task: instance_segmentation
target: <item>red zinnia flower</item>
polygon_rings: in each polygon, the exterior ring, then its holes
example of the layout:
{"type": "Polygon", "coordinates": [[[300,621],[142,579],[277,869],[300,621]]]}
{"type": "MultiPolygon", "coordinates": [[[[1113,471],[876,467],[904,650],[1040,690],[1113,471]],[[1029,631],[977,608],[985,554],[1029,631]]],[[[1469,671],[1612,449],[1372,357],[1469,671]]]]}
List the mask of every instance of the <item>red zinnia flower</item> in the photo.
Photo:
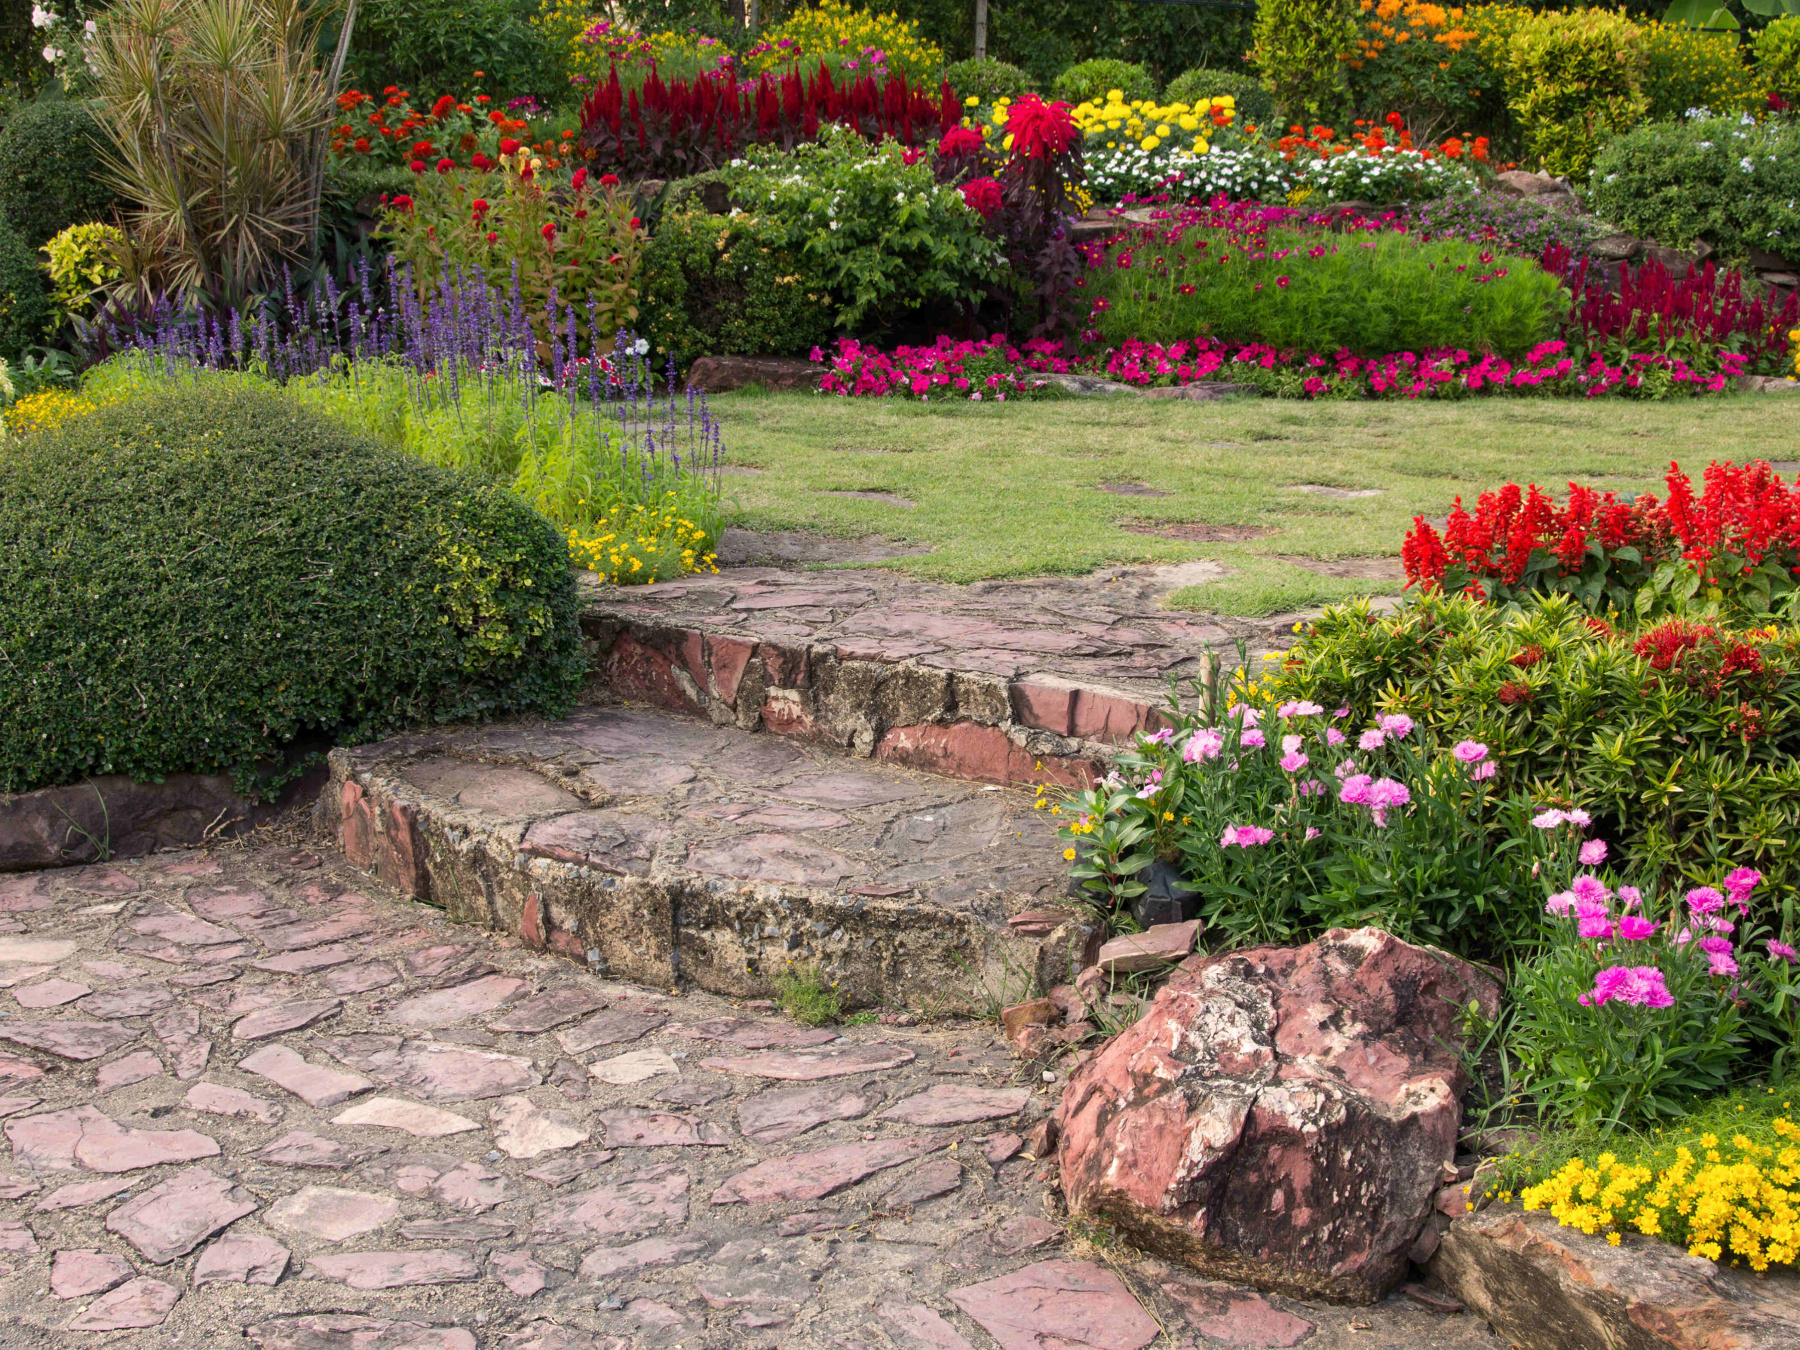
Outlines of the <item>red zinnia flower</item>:
{"type": "Polygon", "coordinates": [[[358,153],[366,154],[370,152],[371,147],[370,143],[366,137],[360,137],[354,142],[353,149],[358,153]]]}
{"type": "Polygon", "coordinates": [[[419,141],[413,145],[411,153],[415,158],[422,158],[430,154],[433,148],[433,143],[429,141],[419,141]]]}

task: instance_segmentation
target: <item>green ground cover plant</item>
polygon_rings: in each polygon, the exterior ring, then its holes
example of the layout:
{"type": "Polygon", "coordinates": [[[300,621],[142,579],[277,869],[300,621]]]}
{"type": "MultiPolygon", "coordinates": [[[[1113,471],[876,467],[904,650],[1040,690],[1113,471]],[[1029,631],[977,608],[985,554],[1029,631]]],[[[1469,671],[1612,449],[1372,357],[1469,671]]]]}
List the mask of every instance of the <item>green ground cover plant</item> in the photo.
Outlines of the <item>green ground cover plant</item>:
{"type": "Polygon", "coordinates": [[[0,456],[0,558],[12,587],[0,619],[0,790],[23,791],[113,772],[149,780],[180,771],[230,772],[242,787],[272,790],[300,769],[311,746],[371,739],[412,725],[521,712],[562,713],[570,704],[584,671],[566,541],[550,523],[503,489],[393,453],[270,390],[168,384],[6,444],[0,456]]]}

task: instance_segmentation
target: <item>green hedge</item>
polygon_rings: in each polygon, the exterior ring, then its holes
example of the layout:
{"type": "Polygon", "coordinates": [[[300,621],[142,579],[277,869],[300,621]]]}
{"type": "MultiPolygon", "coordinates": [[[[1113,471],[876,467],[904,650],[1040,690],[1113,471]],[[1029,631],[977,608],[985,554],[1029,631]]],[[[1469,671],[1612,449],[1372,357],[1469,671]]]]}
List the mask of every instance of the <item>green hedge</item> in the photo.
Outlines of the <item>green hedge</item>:
{"type": "Polygon", "coordinates": [[[684,369],[699,355],[801,355],[831,338],[833,307],[823,284],[781,243],[782,229],[772,221],[743,215],[734,218],[684,206],[664,215],[645,256],[639,305],[659,362],[669,352],[684,369]]]}
{"type": "Polygon", "coordinates": [[[0,358],[15,358],[32,346],[44,341],[46,328],[52,316],[46,274],[39,266],[39,257],[22,235],[7,222],[0,220],[0,358]]]}
{"type": "Polygon", "coordinates": [[[210,385],[143,395],[8,444],[0,455],[0,565],[10,592],[0,611],[0,791],[23,791],[112,772],[148,780],[179,771],[230,771],[242,786],[272,789],[297,769],[296,744],[365,741],[413,725],[528,711],[557,715],[569,707],[584,670],[567,544],[555,528],[504,490],[385,451],[275,392],[210,385]]]}
{"type": "Polygon", "coordinates": [[[108,171],[100,153],[106,136],[84,102],[62,98],[47,98],[24,104],[11,115],[0,134],[0,212],[34,250],[72,224],[111,220],[118,202],[108,182],[108,171]]]}
{"type": "Polygon", "coordinates": [[[1032,78],[1019,67],[991,58],[960,61],[946,66],[942,76],[959,99],[977,97],[983,105],[991,105],[999,97],[1014,99],[1033,90],[1032,78]]]}
{"type": "Polygon", "coordinates": [[[1093,59],[1072,66],[1058,75],[1050,87],[1053,99],[1076,103],[1105,98],[1111,89],[1120,89],[1126,102],[1155,99],[1157,90],[1156,82],[1145,67],[1117,59],[1093,59]]]}

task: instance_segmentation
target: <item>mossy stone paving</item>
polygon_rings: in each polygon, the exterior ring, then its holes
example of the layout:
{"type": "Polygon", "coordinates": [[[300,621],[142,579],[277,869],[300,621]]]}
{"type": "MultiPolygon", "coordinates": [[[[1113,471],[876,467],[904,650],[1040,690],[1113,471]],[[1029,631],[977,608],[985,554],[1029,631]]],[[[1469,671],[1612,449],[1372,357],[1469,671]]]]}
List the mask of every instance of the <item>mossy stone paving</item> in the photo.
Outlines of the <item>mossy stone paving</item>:
{"type": "Polygon", "coordinates": [[[639,1347],[1107,1347],[1279,1344],[1491,1350],[1501,1344],[1469,1317],[1440,1318],[1397,1297],[1372,1310],[1313,1307],[1201,1282],[1123,1251],[1097,1251],[1072,1238],[1045,1190],[1052,1171],[1017,1148],[1061,1088],[1010,1060],[989,1025],[957,1022],[800,1029],[767,1007],[608,982],[515,940],[455,928],[430,907],[398,899],[326,850],[235,847],[0,879],[0,1124],[9,1152],[0,1174],[0,1341],[23,1350],[98,1344],[279,1350],[635,1350],[639,1347]],[[110,1004],[32,1007],[31,989],[82,984],[110,1004]],[[265,1036],[241,1035],[273,1014],[297,1025],[265,1036]],[[594,1045],[594,1019],[612,1017],[614,1033],[594,1045]],[[110,1027],[106,1045],[73,1028],[110,1027]]]}

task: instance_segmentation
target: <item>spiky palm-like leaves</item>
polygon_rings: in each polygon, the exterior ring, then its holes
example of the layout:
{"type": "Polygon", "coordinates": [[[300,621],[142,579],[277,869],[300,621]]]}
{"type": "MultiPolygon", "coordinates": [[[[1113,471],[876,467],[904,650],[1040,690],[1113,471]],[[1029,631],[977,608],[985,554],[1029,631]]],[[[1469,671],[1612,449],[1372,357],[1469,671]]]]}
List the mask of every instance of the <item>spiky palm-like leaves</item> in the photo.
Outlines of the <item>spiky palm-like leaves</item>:
{"type": "Polygon", "coordinates": [[[283,265],[309,257],[316,225],[325,129],[333,107],[332,72],[320,70],[315,54],[321,9],[302,0],[117,0],[93,49],[102,120],[114,145],[108,161],[121,189],[138,205],[126,221],[141,248],[154,258],[165,291],[207,305],[232,306],[276,286],[283,265]]]}

